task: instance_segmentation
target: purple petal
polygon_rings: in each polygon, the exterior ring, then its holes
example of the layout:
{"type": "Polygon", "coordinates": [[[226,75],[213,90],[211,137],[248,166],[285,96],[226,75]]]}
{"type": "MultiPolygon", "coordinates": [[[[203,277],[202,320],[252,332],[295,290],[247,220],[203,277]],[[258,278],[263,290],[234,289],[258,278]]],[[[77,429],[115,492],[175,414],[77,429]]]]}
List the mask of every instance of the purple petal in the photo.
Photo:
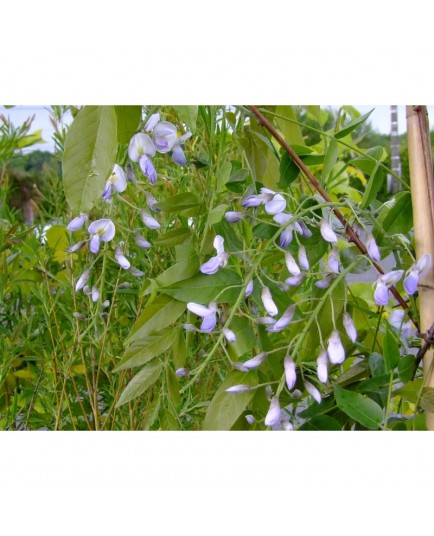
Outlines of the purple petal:
{"type": "Polygon", "coordinates": [[[254,285],[253,280],[250,280],[246,288],[245,293],[245,297],[247,297],[251,295],[253,291],[254,287],[254,285]]]}
{"type": "Polygon", "coordinates": [[[408,295],[412,295],[416,293],[418,286],[419,276],[417,272],[413,269],[414,270],[410,270],[409,274],[407,276],[404,280],[403,285],[405,290],[408,295]]]}
{"type": "Polygon", "coordinates": [[[251,195],[247,197],[242,203],[243,206],[251,208],[252,207],[256,207],[262,204],[263,200],[257,195],[251,195]]]}
{"type": "Polygon", "coordinates": [[[284,360],[285,377],[288,389],[291,391],[294,387],[296,382],[297,377],[296,374],[296,367],[295,363],[291,358],[290,356],[286,356],[284,360]]]}
{"type": "Polygon", "coordinates": [[[317,388],[309,382],[305,381],[304,383],[305,387],[308,392],[315,400],[318,404],[320,404],[322,400],[321,394],[317,388]]]}
{"type": "Polygon", "coordinates": [[[285,261],[288,271],[293,275],[299,275],[301,272],[292,255],[288,252],[286,252],[285,255],[285,261]]]}
{"type": "Polygon", "coordinates": [[[138,246],[144,249],[147,249],[151,247],[151,244],[139,233],[135,233],[135,241],[138,246]]]}
{"type": "Polygon", "coordinates": [[[220,256],[214,256],[205,263],[200,267],[200,271],[205,274],[210,275],[214,274],[218,271],[221,266],[221,261],[219,257],[220,256]]]}
{"type": "Polygon", "coordinates": [[[268,287],[263,287],[261,295],[262,302],[264,306],[265,309],[270,316],[275,316],[278,314],[278,310],[272,298],[271,292],[270,291],[268,287]]]}
{"type": "Polygon", "coordinates": [[[308,270],[309,268],[309,262],[307,256],[306,249],[302,244],[299,248],[298,255],[298,260],[300,265],[304,270],[308,270]]]}
{"type": "Polygon", "coordinates": [[[145,125],[145,130],[149,132],[153,130],[156,125],[160,120],[160,115],[159,113],[155,113],[150,116],[145,125]]]}
{"type": "Polygon", "coordinates": [[[368,234],[366,245],[367,250],[369,255],[371,259],[377,262],[379,262],[381,259],[380,251],[372,234],[368,234]]]}
{"type": "Polygon", "coordinates": [[[346,332],[349,338],[354,343],[357,339],[357,332],[353,321],[350,315],[346,312],[345,311],[343,318],[343,324],[346,332]]]}
{"type": "Polygon", "coordinates": [[[154,218],[147,212],[144,210],[142,210],[141,213],[142,220],[145,225],[149,228],[152,229],[158,229],[161,227],[158,221],[154,218]]]}
{"type": "Polygon", "coordinates": [[[215,328],[217,320],[216,313],[212,313],[211,315],[205,316],[202,322],[201,326],[201,330],[205,332],[210,332],[215,328]]]}
{"type": "Polygon", "coordinates": [[[324,350],[322,350],[317,360],[317,375],[320,382],[325,383],[327,382],[328,376],[328,361],[327,352],[324,350]]]}
{"type": "Polygon", "coordinates": [[[264,361],[267,356],[267,352],[263,352],[248,360],[242,364],[243,370],[248,370],[259,367],[264,361]]]}
{"type": "Polygon", "coordinates": [[[321,234],[324,239],[325,240],[331,243],[335,242],[337,241],[337,237],[336,235],[329,224],[328,224],[326,220],[322,219],[321,221],[321,225],[320,230],[321,234]]]}
{"type": "Polygon", "coordinates": [[[286,206],[286,202],[285,198],[281,195],[280,194],[276,194],[271,201],[265,203],[265,210],[268,214],[273,215],[283,212],[284,209],[285,211],[286,206]]]}
{"type": "Polygon", "coordinates": [[[100,238],[98,234],[96,234],[92,236],[90,242],[90,251],[95,254],[97,254],[99,250],[100,246],[100,238]]]}
{"type": "Polygon", "coordinates": [[[273,426],[277,424],[279,422],[280,418],[280,409],[279,398],[275,396],[271,399],[271,401],[270,406],[267,414],[265,418],[265,425],[268,426],[273,426]]]}
{"type": "Polygon", "coordinates": [[[75,288],[75,290],[76,292],[84,287],[86,283],[90,276],[90,270],[88,269],[86,269],[77,281],[75,288]]]}
{"type": "Polygon", "coordinates": [[[151,158],[146,155],[144,155],[140,157],[139,164],[140,167],[145,176],[148,178],[151,183],[151,184],[155,184],[157,180],[157,174],[151,158]]]}
{"type": "Polygon", "coordinates": [[[300,275],[293,276],[285,280],[285,284],[286,284],[290,286],[299,286],[302,282],[304,280],[305,276],[304,274],[298,274],[300,275]]]}
{"type": "Polygon", "coordinates": [[[274,332],[279,332],[281,331],[289,325],[294,315],[295,310],[295,306],[291,304],[284,313],[280,319],[276,321],[274,325],[271,327],[267,328],[267,331],[274,332]]]}
{"type": "Polygon", "coordinates": [[[172,159],[177,165],[182,166],[186,165],[187,161],[183,150],[180,145],[175,145],[172,150],[172,159]]]}
{"type": "Polygon", "coordinates": [[[244,212],[230,211],[229,211],[225,213],[225,219],[230,223],[236,223],[243,219],[243,218],[245,214],[244,212]]]}
{"type": "Polygon", "coordinates": [[[227,328],[223,328],[223,330],[222,330],[225,337],[228,342],[236,342],[236,337],[235,333],[231,330],[227,328]]]}
{"type": "Polygon", "coordinates": [[[379,305],[385,306],[388,304],[389,298],[388,291],[388,287],[385,285],[380,281],[378,281],[377,284],[374,294],[374,298],[375,302],[379,305]]]}
{"type": "Polygon", "coordinates": [[[328,341],[328,346],[327,351],[330,362],[334,364],[338,364],[342,363],[345,359],[345,350],[341,342],[340,337],[338,331],[334,330],[331,335],[328,341]]]}
{"type": "Polygon", "coordinates": [[[248,385],[243,384],[239,384],[230,387],[225,390],[226,392],[231,393],[241,393],[245,392],[250,391],[251,387],[248,385]]]}
{"type": "Polygon", "coordinates": [[[78,230],[82,228],[88,216],[87,215],[82,213],[80,216],[76,217],[70,222],[66,228],[68,230],[73,232],[78,230]]]}
{"type": "Polygon", "coordinates": [[[293,233],[291,224],[281,233],[280,238],[280,247],[283,248],[290,244],[293,238],[293,233]]]}

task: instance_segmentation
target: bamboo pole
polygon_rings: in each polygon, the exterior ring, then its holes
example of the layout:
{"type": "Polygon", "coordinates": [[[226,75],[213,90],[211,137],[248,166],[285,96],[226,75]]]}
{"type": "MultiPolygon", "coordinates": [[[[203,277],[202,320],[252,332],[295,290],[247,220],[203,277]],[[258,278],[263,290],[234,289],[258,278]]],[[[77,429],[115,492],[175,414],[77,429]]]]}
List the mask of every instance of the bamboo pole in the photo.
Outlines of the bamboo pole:
{"type": "MultiPolygon", "coordinates": [[[[406,111],[411,193],[413,210],[415,246],[417,260],[426,253],[430,254],[434,264],[434,184],[430,138],[426,106],[407,106],[406,111]]],[[[434,322],[434,271],[432,266],[428,273],[419,283],[419,297],[420,329],[421,333],[428,333],[434,322]]],[[[423,359],[424,369],[424,386],[434,388],[433,350],[431,347],[426,353],[423,359]]],[[[427,430],[434,430],[434,413],[426,412],[426,418],[427,430]]]]}

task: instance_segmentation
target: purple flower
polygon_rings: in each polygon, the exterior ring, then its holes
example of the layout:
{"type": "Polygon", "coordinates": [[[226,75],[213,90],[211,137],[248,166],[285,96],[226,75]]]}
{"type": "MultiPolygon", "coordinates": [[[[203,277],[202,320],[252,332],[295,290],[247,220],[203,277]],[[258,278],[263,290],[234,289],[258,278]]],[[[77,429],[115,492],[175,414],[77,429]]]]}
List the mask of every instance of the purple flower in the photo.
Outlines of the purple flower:
{"type": "Polygon", "coordinates": [[[153,113],[148,119],[145,125],[145,129],[147,132],[151,132],[159,121],[160,121],[160,114],[158,113],[153,113]]]}
{"type": "Polygon", "coordinates": [[[156,151],[155,147],[150,137],[147,134],[139,133],[134,135],[129,144],[128,153],[131,160],[139,163],[140,168],[153,184],[156,182],[156,172],[151,159],[155,155],[156,151]]]}
{"type": "Polygon", "coordinates": [[[76,283],[75,290],[77,292],[84,287],[86,283],[90,276],[90,270],[88,269],[86,269],[79,278],[76,283]]]}
{"type": "Polygon", "coordinates": [[[242,203],[242,205],[246,207],[251,208],[256,207],[262,204],[263,201],[259,195],[249,195],[242,203]]]}
{"type": "Polygon", "coordinates": [[[177,130],[176,126],[171,123],[166,121],[158,122],[153,129],[152,136],[155,147],[158,152],[163,153],[170,152],[174,145],[177,140],[177,130]]]}
{"type": "Polygon", "coordinates": [[[417,290],[419,278],[425,276],[431,266],[431,254],[425,254],[420,258],[418,262],[413,265],[408,272],[403,284],[405,290],[408,295],[413,295],[417,290]]]}
{"type": "Polygon", "coordinates": [[[250,280],[245,290],[245,297],[247,297],[251,295],[253,291],[254,287],[254,285],[253,280],[250,280]]]}
{"type": "Polygon", "coordinates": [[[115,258],[118,263],[121,267],[125,269],[129,269],[131,265],[127,258],[124,256],[122,251],[120,247],[118,245],[115,249],[115,258]]]}
{"type": "Polygon", "coordinates": [[[304,383],[305,387],[308,392],[315,400],[318,404],[320,404],[322,400],[321,394],[317,388],[309,382],[305,381],[304,383]]]}
{"type": "Polygon", "coordinates": [[[135,241],[138,246],[143,249],[148,249],[152,246],[151,245],[141,234],[137,232],[134,236],[135,237],[135,241]]]}
{"type": "Polygon", "coordinates": [[[275,395],[271,400],[270,406],[267,414],[265,418],[265,425],[268,426],[273,426],[277,424],[279,422],[280,418],[280,409],[279,398],[275,395]]]}
{"type": "Polygon", "coordinates": [[[158,200],[149,192],[147,192],[145,193],[146,197],[146,202],[149,208],[155,212],[160,212],[160,209],[155,206],[158,204],[158,200]]]}
{"type": "Polygon", "coordinates": [[[229,211],[225,213],[225,219],[230,223],[236,223],[240,221],[244,218],[246,212],[229,211]]]}
{"type": "Polygon", "coordinates": [[[229,253],[224,251],[224,239],[221,235],[217,235],[214,240],[213,245],[216,250],[217,255],[210,259],[200,267],[200,271],[205,274],[210,275],[215,274],[221,267],[225,267],[228,261],[229,253]]]}
{"type": "Polygon", "coordinates": [[[239,384],[230,387],[225,390],[226,392],[231,393],[241,393],[245,392],[250,391],[251,387],[249,385],[243,384],[239,384]]]}
{"type": "Polygon", "coordinates": [[[268,287],[263,287],[261,295],[261,299],[265,309],[270,316],[275,316],[278,314],[278,310],[272,298],[271,293],[268,287]]]}
{"type": "Polygon", "coordinates": [[[322,350],[319,355],[319,356],[317,360],[317,373],[319,381],[323,383],[326,383],[328,378],[328,355],[326,351],[322,350]]]}
{"type": "Polygon", "coordinates": [[[319,288],[324,289],[329,287],[333,280],[333,276],[332,275],[328,275],[323,278],[324,279],[318,280],[315,284],[315,286],[319,288]]]}
{"type": "Polygon", "coordinates": [[[149,214],[146,210],[142,210],[141,213],[141,217],[143,222],[148,228],[153,229],[159,229],[161,226],[158,221],[149,214]]]}
{"type": "Polygon", "coordinates": [[[346,312],[345,311],[343,318],[343,324],[346,332],[350,340],[354,343],[357,339],[357,332],[353,321],[350,315],[346,312]]]}
{"type": "MultiPolygon", "coordinates": [[[[293,232],[294,224],[288,224],[286,228],[282,232],[280,236],[280,247],[285,248],[292,241],[293,237],[293,232]]],[[[293,217],[292,214],[278,213],[273,217],[274,221],[275,221],[281,225],[287,224],[293,217]]]]}
{"type": "Polygon", "coordinates": [[[130,266],[129,271],[132,275],[136,277],[140,277],[144,276],[144,272],[132,266],[130,266]]]}
{"type": "Polygon", "coordinates": [[[312,236],[312,232],[310,230],[303,221],[299,221],[298,223],[302,230],[302,233],[305,238],[309,238],[312,236]]]}
{"type": "Polygon", "coordinates": [[[240,363],[239,369],[243,371],[248,371],[250,370],[258,367],[263,363],[266,358],[268,354],[265,352],[263,352],[259,354],[243,363],[240,363]]]}
{"type": "Polygon", "coordinates": [[[293,257],[290,252],[285,252],[285,261],[288,271],[293,275],[298,275],[301,273],[300,269],[296,263],[294,258],[293,257]]]}
{"type": "Polygon", "coordinates": [[[289,286],[299,286],[303,281],[305,277],[305,274],[302,274],[301,272],[301,274],[287,278],[285,281],[285,284],[289,286]]]}
{"type": "Polygon", "coordinates": [[[157,174],[152,160],[149,156],[145,155],[144,155],[140,158],[139,163],[139,165],[144,175],[148,178],[151,183],[151,184],[155,184],[157,180],[157,174]]]}
{"type": "Polygon", "coordinates": [[[66,228],[70,231],[74,232],[82,228],[84,224],[88,217],[88,215],[84,213],[81,213],[80,216],[76,217],[70,222],[66,228]]]}
{"type": "Polygon", "coordinates": [[[379,262],[381,259],[380,251],[372,234],[368,233],[367,238],[366,247],[369,255],[372,260],[379,262]]]}
{"type": "Polygon", "coordinates": [[[340,339],[339,332],[334,330],[330,336],[328,342],[328,346],[327,351],[329,359],[332,364],[338,364],[342,363],[345,359],[345,350],[340,339]]]}
{"type": "Polygon", "coordinates": [[[100,246],[100,240],[107,242],[113,239],[115,235],[115,226],[111,219],[101,219],[93,222],[88,226],[88,231],[91,236],[90,243],[90,251],[95,254],[98,253],[100,246]]]}
{"type": "Polygon", "coordinates": [[[250,415],[246,415],[245,418],[248,424],[253,425],[256,421],[255,417],[253,415],[249,414],[250,415]]]}
{"type": "Polygon", "coordinates": [[[298,255],[298,260],[300,265],[304,270],[308,270],[309,268],[309,262],[308,260],[305,246],[301,245],[299,248],[298,255]]]}
{"type": "Polygon", "coordinates": [[[322,219],[321,222],[320,230],[321,234],[324,239],[325,240],[331,243],[333,243],[337,241],[337,237],[332,228],[329,224],[325,219],[322,219]]]}
{"type": "Polygon", "coordinates": [[[216,302],[211,302],[208,307],[190,301],[187,305],[187,309],[197,315],[203,318],[201,326],[201,330],[205,332],[211,332],[215,327],[217,321],[217,317],[216,315],[217,311],[217,307],[216,302]]]}
{"type": "Polygon", "coordinates": [[[395,270],[382,275],[377,279],[376,285],[376,289],[374,293],[374,299],[377,304],[384,306],[388,304],[389,297],[388,293],[388,289],[398,281],[400,280],[404,272],[403,270],[395,270]]]}
{"type": "Polygon", "coordinates": [[[91,298],[94,303],[98,301],[100,295],[98,287],[95,285],[92,286],[91,294],[91,298]]]}
{"type": "Polygon", "coordinates": [[[223,328],[223,330],[222,331],[225,337],[228,342],[236,342],[236,337],[235,333],[231,330],[227,328],[223,328]]]}
{"type": "Polygon", "coordinates": [[[184,377],[188,377],[189,375],[189,371],[184,368],[178,368],[175,373],[177,376],[184,377]]]}
{"type": "Polygon", "coordinates": [[[286,356],[284,360],[284,364],[285,376],[287,386],[290,391],[294,388],[296,381],[297,378],[296,373],[296,367],[295,363],[290,356],[286,356]]]}
{"type": "Polygon", "coordinates": [[[248,207],[256,207],[264,203],[266,212],[271,215],[275,215],[282,212],[286,207],[286,201],[281,194],[277,194],[273,191],[269,189],[265,188],[261,188],[261,194],[257,195],[251,195],[246,198],[243,202],[243,206],[248,207]]]}
{"type": "Polygon", "coordinates": [[[118,192],[124,192],[127,186],[127,181],[125,173],[123,169],[117,164],[115,164],[112,173],[109,178],[106,182],[102,197],[106,200],[110,199],[112,188],[118,192]]]}
{"type": "MultiPolygon", "coordinates": [[[[265,203],[265,210],[268,214],[273,215],[280,213],[286,208],[286,201],[282,195],[280,194],[275,194],[271,200],[265,203]]],[[[261,189],[261,191],[263,190],[265,189],[261,189]]]]}
{"type": "Polygon", "coordinates": [[[172,159],[177,165],[184,166],[187,162],[185,155],[181,146],[187,139],[191,137],[192,133],[188,132],[178,138],[172,148],[172,159]]]}
{"type": "Polygon", "coordinates": [[[337,274],[339,273],[339,251],[337,247],[333,246],[331,251],[328,256],[328,260],[327,260],[330,271],[337,274]]]}
{"type": "Polygon", "coordinates": [[[86,240],[84,240],[74,244],[68,248],[67,249],[66,251],[69,253],[74,253],[82,249],[86,243],[86,240]]]}
{"type": "Polygon", "coordinates": [[[289,325],[294,315],[295,309],[295,305],[291,305],[283,314],[281,318],[274,323],[274,325],[266,329],[266,331],[271,332],[279,332],[281,331],[289,325]]]}

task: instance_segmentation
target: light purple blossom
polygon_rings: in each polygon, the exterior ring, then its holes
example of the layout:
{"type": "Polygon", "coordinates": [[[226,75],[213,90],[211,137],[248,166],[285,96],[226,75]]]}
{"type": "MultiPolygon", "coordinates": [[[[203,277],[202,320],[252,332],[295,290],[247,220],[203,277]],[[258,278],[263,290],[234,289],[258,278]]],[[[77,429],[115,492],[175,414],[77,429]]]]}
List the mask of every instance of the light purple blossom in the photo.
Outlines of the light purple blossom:
{"type": "Polygon", "coordinates": [[[312,236],[312,232],[310,230],[303,221],[300,221],[298,222],[302,230],[303,235],[305,238],[309,238],[312,236]]]}
{"type": "Polygon", "coordinates": [[[184,166],[187,162],[184,152],[181,146],[185,141],[191,137],[192,133],[187,131],[186,133],[179,137],[176,141],[172,148],[172,158],[173,162],[180,166],[184,166]]]}
{"type": "Polygon", "coordinates": [[[264,316],[266,317],[260,317],[256,319],[256,323],[262,325],[271,325],[275,324],[276,320],[273,318],[269,316],[264,316]]]}
{"type": "Polygon", "coordinates": [[[281,318],[274,323],[274,325],[266,329],[266,331],[271,332],[275,332],[273,333],[279,332],[286,328],[289,325],[293,318],[295,310],[295,305],[290,305],[283,314],[281,318]]]}
{"type": "Polygon", "coordinates": [[[120,247],[118,245],[115,249],[115,258],[118,263],[121,267],[125,269],[129,269],[131,265],[127,258],[124,256],[122,251],[120,247]]]}
{"type": "Polygon", "coordinates": [[[239,369],[243,371],[248,371],[255,368],[259,367],[264,361],[266,358],[268,354],[265,352],[261,352],[261,353],[248,360],[243,363],[240,363],[239,369]]]}
{"type": "Polygon", "coordinates": [[[253,415],[249,414],[245,416],[245,418],[248,424],[253,425],[256,421],[255,417],[253,415]]]}
{"type": "Polygon", "coordinates": [[[159,229],[161,226],[159,222],[149,214],[146,210],[142,210],[141,213],[141,217],[143,222],[148,228],[153,229],[159,229]]]}
{"type": "Polygon", "coordinates": [[[259,195],[251,195],[244,199],[242,203],[243,206],[250,208],[256,207],[262,204],[263,201],[259,195]]]}
{"type": "Polygon", "coordinates": [[[229,211],[225,213],[225,218],[228,223],[236,223],[240,221],[244,218],[245,214],[245,212],[233,211],[229,211]]]}
{"type": "Polygon", "coordinates": [[[337,247],[333,246],[328,256],[327,262],[329,267],[330,271],[337,274],[339,273],[339,251],[337,247]]]}
{"type": "Polygon", "coordinates": [[[254,285],[253,280],[250,280],[245,290],[245,297],[247,297],[251,295],[253,291],[254,287],[254,285]]]}
{"type": "Polygon", "coordinates": [[[130,266],[129,271],[132,275],[136,277],[140,277],[144,276],[144,272],[132,266],[130,266]]]}
{"type": "Polygon", "coordinates": [[[249,385],[243,384],[237,384],[226,389],[225,391],[229,393],[242,393],[250,391],[251,387],[249,385]]]}
{"type": "Polygon", "coordinates": [[[160,209],[155,206],[158,204],[158,200],[149,192],[147,192],[145,193],[146,197],[146,202],[148,207],[155,212],[160,212],[160,209]]]}
{"type": "Polygon", "coordinates": [[[100,246],[100,241],[107,242],[112,240],[115,235],[115,226],[111,219],[100,219],[91,223],[88,227],[88,231],[91,236],[90,243],[90,251],[95,254],[98,253],[100,246]]]}
{"type": "Polygon", "coordinates": [[[141,248],[144,249],[148,249],[152,246],[151,245],[141,234],[137,232],[134,236],[136,244],[141,248]]]}
{"type": "Polygon", "coordinates": [[[75,290],[77,292],[82,289],[85,285],[90,276],[90,270],[88,269],[86,269],[79,278],[76,283],[75,290]]]}
{"type": "Polygon", "coordinates": [[[184,368],[178,368],[175,372],[176,375],[180,377],[188,377],[189,375],[189,371],[184,368]]]}
{"type": "MultiPolygon", "coordinates": [[[[293,238],[293,234],[294,224],[288,224],[282,232],[280,236],[280,247],[284,248],[291,242],[293,238]]],[[[293,217],[293,215],[288,213],[279,213],[273,216],[273,220],[277,222],[280,225],[284,225],[288,223],[293,217]]]]}
{"type": "Polygon", "coordinates": [[[373,236],[370,232],[367,236],[366,247],[369,255],[371,259],[377,262],[381,261],[381,257],[379,249],[373,236]]]}
{"type": "Polygon", "coordinates": [[[110,199],[112,189],[116,190],[118,193],[125,191],[127,185],[127,181],[125,173],[123,169],[117,164],[115,164],[112,173],[109,178],[106,182],[102,197],[106,200],[110,199]]]}
{"type": "Polygon", "coordinates": [[[227,328],[223,328],[223,330],[222,331],[225,337],[228,342],[236,342],[236,337],[235,333],[231,330],[227,328]]]}
{"type": "Polygon", "coordinates": [[[395,270],[382,275],[377,279],[375,292],[374,293],[374,299],[377,304],[384,306],[388,304],[389,298],[388,291],[391,286],[396,284],[401,278],[404,272],[403,270],[395,270]]]}
{"type": "Polygon", "coordinates": [[[76,217],[70,222],[66,228],[70,231],[74,232],[82,228],[88,217],[88,215],[84,213],[81,213],[80,216],[76,217]]]}
{"type": "Polygon", "coordinates": [[[272,296],[269,288],[267,287],[263,287],[261,295],[261,299],[265,309],[267,313],[271,316],[275,316],[278,314],[278,310],[272,298],[272,296]]]}
{"type": "Polygon", "coordinates": [[[203,319],[201,326],[201,330],[205,332],[211,332],[215,327],[217,320],[217,307],[216,302],[212,301],[208,307],[203,305],[192,302],[187,303],[187,309],[203,319]]]}
{"type": "Polygon", "coordinates": [[[214,240],[213,245],[216,250],[217,255],[210,259],[200,267],[200,271],[205,274],[210,275],[215,274],[221,267],[225,267],[228,261],[229,253],[224,251],[224,239],[221,235],[217,235],[214,240]]]}
{"type": "Polygon", "coordinates": [[[264,207],[266,212],[271,215],[276,215],[274,214],[281,213],[286,207],[286,201],[284,197],[280,194],[275,194],[271,200],[267,202],[266,202],[264,207]]]}
{"type": "Polygon", "coordinates": [[[243,206],[248,207],[256,207],[264,203],[265,210],[268,214],[273,215],[283,212],[286,207],[286,201],[282,195],[275,192],[267,188],[261,188],[261,194],[257,195],[251,195],[246,198],[243,202],[243,206]]]}
{"type": "Polygon", "coordinates": [[[397,330],[401,330],[401,334],[404,339],[417,334],[417,330],[412,328],[412,321],[403,322],[404,317],[405,315],[405,311],[401,309],[394,309],[390,314],[388,319],[391,326],[397,330]]]}
{"type": "Polygon", "coordinates": [[[100,295],[98,287],[95,285],[92,286],[91,294],[91,298],[94,303],[98,301],[100,295]]]}
{"type": "Polygon", "coordinates": [[[159,121],[160,121],[160,115],[157,111],[157,113],[152,114],[148,119],[145,125],[145,129],[147,132],[151,132],[159,121]]]}
{"type": "Polygon", "coordinates": [[[319,391],[314,385],[307,381],[304,382],[305,387],[308,392],[315,400],[318,404],[320,404],[322,400],[322,399],[321,395],[319,391]]]}
{"type": "Polygon", "coordinates": [[[305,277],[305,274],[301,273],[301,274],[287,278],[285,281],[285,284],[289,286],[299,286],[303,281],[305,277]]]}
{"type": "Polygon", "coordinates": [[[333,280],[333,276],[332,275],[328,275],[323,278],[324,279],[318,280],[315,284],[315,286],[319,288],[324,289],[329,287],[333,280]]]}
{"type": "Polygon", "coordinates": [[[333,243],[337,241],[337,237],[331,226],[329,224],[325,219],[322,219],[321,222],[320,230],[321,234],[324,239],[325,240],[331,243],[333,243]]]}
{"type": "MultiPolygon", "coordinates": [[[[298,260],[300,265],[304,270],[308,270],[310,266],[309,267],[309,262],[308,260],[305,246],[301,245],[299,248],[298,253],[298,260]]],[[[293,274],[296,275],[298,274],[293,274]]]]}
{"type": "Polygon", "coordinates": [[[150,137],[147,134],[139,133],[134,135],[129,144],[128,153],[131,160],[139,163],[139,165],[144,174],[149,178],[150,182],[154,184],[157,178],[156,171],[151,159],[156,154],[156,149],[150,137]]]}
{"type": "Polygon", "coordinates": [[[328,344],[327,351],[329,359],[332,364],[338,364],[342,363],[345,359],[345,350],[342,344],[338,331],[334,330],[330,336],[328,340],[328,344]]]}
{"type": "Polygon", "coordinates": [[[323,383],[326,383],[328,378],[328,355],[326,351],[322,350],[319,355],[317,359],[317,373],[319,381],[323,383]]]}
{"type": "Polygon", "coordinates": [[[283,430],[286,431],[293,431],[294,429],[293,425],[292,424],[288,419],[285,419],[281,421],[281,425],[283,430]]]}
{"type": "Polygon", "coordinates": [[[74,253],[82,249],[86,243],[86,240],[84,240],[74,244],[68,248],[67,249],[66,251],[69,253],[74,253]]]}
{"type": "Polygon", "coordinates": [[[277,424],[279,422],[280,418],[280,409],[279,398],[275,395],[271,400],[270,406],[267,414],[265,418],[265,425],[268,426],[273,426],[277,424]]]}
{"type": "Polygon", "coordinates": [[[177,129],[175,125],[167,121],[163,121],[158,123],[157,123],[153,129],[152,136],[155,147],[158,152],[163,153],[170,152],[174,145],[177,140],[177,129]]]}
{"type": "Polygon", "coordinates": [[[295,260],[290,252],[285,252],[285,261],[288,271],[293,275],[298,275],[301,273],[300,269],[296,263],[295,260]]]}
{"type": "Polygon", "coordinates": [[[425,254],[412,266],[408,272],[403,284],[405,290],[408,295],[413,295],[417,290],[419,279],[424,276],[428,272],[431,267],[431,254],[425,254]]]}
{"type": "Polygon", "coordinates": [[[290,356],[286,356],[284,359],[284,363],[285,377],[287,386],[290,391],[294,388],[296,381],[297,378],[296,373],[296,365],[295,363],[290,356]]]}
{"type": "Polygon", "coordinates": [[[354,343],[357,339],[357,332],[353,321],[349,313],[345,312],[343,316],[343,324],[346,332],[350,340],[354,343]]]}

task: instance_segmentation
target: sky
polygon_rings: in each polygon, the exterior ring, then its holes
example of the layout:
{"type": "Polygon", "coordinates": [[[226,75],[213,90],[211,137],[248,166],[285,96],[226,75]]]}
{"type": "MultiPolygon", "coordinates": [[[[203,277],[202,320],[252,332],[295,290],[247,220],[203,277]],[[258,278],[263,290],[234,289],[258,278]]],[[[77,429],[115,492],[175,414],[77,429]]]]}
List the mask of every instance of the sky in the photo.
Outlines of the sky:
{"type": "MultiPolygon", "coordinates": [[[[5,110],[4,106],[0,106],[0,113],[10,118],[11,122],[16,126],[21,125],[29,116],[36,115],[32,125],[34,130],[42,129],[42,133],[45,143],[36,145],[24,150],[24,152],[29,152],[36,149],[54,152],[54,145],[52,140],[53,128],[49,119],[49,106],[36,106],[27,105],[23,106],[17,106],[5,110]]],[[[373,128],[379,132],[386,134],[390,133],[390,107],[386,105],[354,105],[363,115],[374,108],[369,120],[373,128]]],[[[398,105],[398,126],[400,134],[406,132],[406,128],[405,105],[398,105]]],[[[434,118],[434,104],[428,107],[429,117],[434,118]]],[[[65,117],[65,123],[71,122],[71,118],[65,117]]],[[[434,126],[434,119],[431,119],[431,125],[434,126]]],[[[338,109],[338,105],[332,105],[333,108],[338,109]]]]}

